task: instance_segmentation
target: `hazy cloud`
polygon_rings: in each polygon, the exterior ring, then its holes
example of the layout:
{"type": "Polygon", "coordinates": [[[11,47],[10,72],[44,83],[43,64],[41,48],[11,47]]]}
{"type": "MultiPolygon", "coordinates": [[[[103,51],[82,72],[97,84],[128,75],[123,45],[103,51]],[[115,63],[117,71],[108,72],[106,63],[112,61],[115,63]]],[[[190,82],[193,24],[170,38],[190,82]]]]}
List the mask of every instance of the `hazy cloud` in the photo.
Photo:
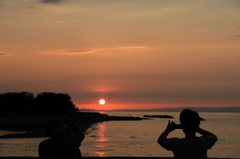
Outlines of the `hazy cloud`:
{"type": "Polygon", "coordinates": [[[54,23],[63,23],[65,21],[63,21],[57,20],[59,21],[54,21],[54,23]]]}
{"type": "Polygon", "coordinates": [[[240,38],[240,35],[236,35],[235,37],[240,38]]]}
{"type": "Polygon", "coordinates": [[[54,21],[50,21],[52,22],[49,21],[44,22],[46,23],[78,23],[82,21],[78,20],[69,20],[65,21],[61,20],[56,20],[54,21]]]}
{"type": "Polygon", "coordinates": [[[40,2],[45,3],[59,3],[64,0],[43,0],[40,2]]]}
{"type": "Polygon", "coordinates": [[[145,49],[149,47],[146,46],[125,46],[121,47],[117,47],[117,49],[145,49]]]}
{"type": "Polygon", "coordinates": [[[64,50],[50,51],[44,52],[40,52],[40,54],[53,54],[70,55],[87,54],[95,53],[100,51],[109,50],[124,50],[126,51],[131,50],[135,50],[137,49],[139,51],[147,51],[156,49],[149,46],[122,46],[120,47],[106,48],[102,48],[91,50],[64,50]]]}
{"type": "Polygon", "coordinates": [[[89,54],[97,52],[94,50],[60,50],[58,51],[44,52],[39,53],[42,54],[57,54],[68,55],[72,55],[85,54],[89,54]]]}
{"type": "Polygon", "coordinates": [[[1,52],[0,50],[0,56],[4,56],[9,55],[9,54],[5,52],[1,52]]]}
{"type": "Polygon", "coordinates": [[[136,51],[134,50],[142,51],[146,51],[155,50],[157,49],[151,46],[120,46],[118,47],[106,48],[98,49],[101,50],[116,50],[131,51],[136,51]]]}
{"type": "Polygon", "coordinates": [[[112,49],[123,50],[134,50],[145,51],[153,50],[157,49],[150,46],[120,46],[122,47],[117,47],[112,49]]]}
{"type": "Polygon", "coordinates": [[[67,21],[57,20],[58,21],[54,21],[54,23],[62,23],[66,22],[73,23],[77,23],[81,21],[79,20],[71,20],[67,21]]]}

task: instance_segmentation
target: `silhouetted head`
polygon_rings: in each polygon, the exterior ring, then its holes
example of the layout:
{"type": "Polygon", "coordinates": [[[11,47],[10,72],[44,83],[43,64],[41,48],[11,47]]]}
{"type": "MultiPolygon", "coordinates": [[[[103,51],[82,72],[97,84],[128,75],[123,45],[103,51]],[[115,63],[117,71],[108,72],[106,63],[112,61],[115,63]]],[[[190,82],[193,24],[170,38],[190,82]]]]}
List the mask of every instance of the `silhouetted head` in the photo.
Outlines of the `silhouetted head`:
{"type": "Polygon", "coordinates": [[[49,119],[46,125],[46,131],[48,135],[52,138],[57,136],[66,134],[65,125],[61,117],[53,117],[49,119]]]}
{"type": "Polygon", "coordinates": [[[197,112],[195,111],[193,111],[189,109],[185,109],[181,112],[180,117],[180,122],[184,133],[187,134],[195,134],[199,127],[200,123],[200,118],[197,112]]]}

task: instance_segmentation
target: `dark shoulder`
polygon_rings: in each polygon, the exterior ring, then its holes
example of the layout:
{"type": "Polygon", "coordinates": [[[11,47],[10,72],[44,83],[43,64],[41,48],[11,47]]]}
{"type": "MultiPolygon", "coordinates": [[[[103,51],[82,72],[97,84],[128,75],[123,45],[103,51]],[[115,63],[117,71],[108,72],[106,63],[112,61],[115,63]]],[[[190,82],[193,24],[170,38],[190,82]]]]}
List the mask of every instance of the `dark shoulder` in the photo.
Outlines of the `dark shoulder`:
{"type": "Polygon", "coordinates": [[[47,140],[43,140],[43,141],[39,143],[39,147],[40,147],[51,144],[52,143],[52,139],[45,139],[47,140]]]}
{"type": "Polygon", "coordinates": [[[77,141],[78,143],[81,139],[81,135],[73,133],[69,134],[65,137],[67,138],[75,141],[76,142],[77,141]]]}
{"type": "Polygon", "coordinates": [[[52,139],[47,139],[42,141],[41,140],[40,144],[44,144],[50,142],[51,140],[52,139]]]}

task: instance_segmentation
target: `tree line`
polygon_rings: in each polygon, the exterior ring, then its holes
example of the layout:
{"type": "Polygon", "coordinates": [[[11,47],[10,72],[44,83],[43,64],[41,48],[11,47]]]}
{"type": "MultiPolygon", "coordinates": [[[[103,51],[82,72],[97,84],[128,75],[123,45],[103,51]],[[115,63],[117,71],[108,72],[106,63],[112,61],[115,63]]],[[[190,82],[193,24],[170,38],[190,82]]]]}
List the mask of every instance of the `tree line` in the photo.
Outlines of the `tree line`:
{"type": "Polygon", "coordinates": [[[44,92],[41,93],[34,97],[34,94],[29,92],[7,92],[9,93],[4,93],[0,94],[0,112],[65,112],[63,113],[69,112],[73,112],[78,111],[78,109],[72,101],[71,97],[67,94],[60,93],[44,92]]]}

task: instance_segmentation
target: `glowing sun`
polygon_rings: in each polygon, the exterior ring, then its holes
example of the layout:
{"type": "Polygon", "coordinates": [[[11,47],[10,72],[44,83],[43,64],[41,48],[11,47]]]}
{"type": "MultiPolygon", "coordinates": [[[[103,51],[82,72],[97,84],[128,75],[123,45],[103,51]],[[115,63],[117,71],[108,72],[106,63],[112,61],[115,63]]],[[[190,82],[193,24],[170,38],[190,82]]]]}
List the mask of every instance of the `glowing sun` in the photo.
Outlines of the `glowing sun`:
{"type": "Polygon", "coordinates": [[[105,100],[104,99],[100,99],[99,102],[99,104],[104,105],[105,104],[105,100]]]}

